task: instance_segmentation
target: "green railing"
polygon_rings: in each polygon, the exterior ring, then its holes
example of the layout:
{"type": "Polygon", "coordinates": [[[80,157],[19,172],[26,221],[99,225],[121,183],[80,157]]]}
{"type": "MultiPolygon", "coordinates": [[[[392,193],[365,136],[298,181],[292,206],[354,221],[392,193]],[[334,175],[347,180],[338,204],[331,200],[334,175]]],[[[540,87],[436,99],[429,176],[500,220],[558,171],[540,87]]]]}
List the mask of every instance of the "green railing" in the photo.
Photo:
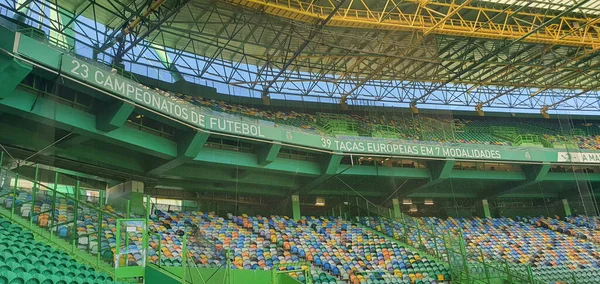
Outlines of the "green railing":
{"type": "Polygon", "coordinates": [[[446,232],[432,225],[427,225],[421,220],[401,213],[400,218],[395,218],[391,209],[367,203],[357,205],[361,222],[367,223],[372,220],[371,228],[381,233],[386,234],[385,226],[392,227],[393,236],[388,236],[433,256],[447,265],[452,275],[452,281],[458,283],[544,283],[535,279],[530,266],[512,265],[505,261],[499,261],[486,256],[482,250],[475,251],[467,246],[463,236],[462,230],[457,234],[446,232]]]}
{"type": "Polygon", "coordinates": [[[374,125],[372,128],[371,136],[373,137],[384,138],[398,138],[398,132],[396,128],[388,125],[374,125]]]}
{"type": "Polygon", "coordinates": [[[28,163],[15,159],[4,152],[0,152],[0,214],[30,230],[45,240],[49,244],[68,253],[77,260],[93,267],[114,277],[115,248],[111,240],[115,233],[117,219],[132,218],[130,203],[128,199],[124,212],[113,209],[109,206],[105,206],[105,190],[87,186],[72,176],[54,171],[36,164],[28,163]]]}

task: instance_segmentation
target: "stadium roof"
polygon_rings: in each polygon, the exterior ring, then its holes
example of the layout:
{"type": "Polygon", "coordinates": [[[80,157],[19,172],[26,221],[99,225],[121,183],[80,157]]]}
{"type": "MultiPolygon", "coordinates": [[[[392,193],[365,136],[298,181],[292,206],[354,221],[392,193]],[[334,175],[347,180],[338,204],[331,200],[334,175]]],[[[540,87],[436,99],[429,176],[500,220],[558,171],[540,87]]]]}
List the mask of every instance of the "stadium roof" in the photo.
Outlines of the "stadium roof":
{"type": "MultiPolygon", "coordinates": [[[[154,65],[172,72],[169,76],[157,74],[164,79],[173,81],[180,77],[197,82],[201,79],[226,84],[226,92],[254,96],[268,93],[273,98],[333,102],[349,99],[349,103],[367,102],[376,105],[445,105],[454,107],[485,108],[589,110],[600,110],[597,91],[600,84],[600,61],[597,50],[600,46],[600,1],[583,0],[537,1],[510,0],[494,1],[461,0],[453,1],[352,0],[100,0],[66,0],[57,2],[61,14],[75,16],[73,29],[77,36],[86,38],[93,48],[105,52],[104,61],[111,62],[114,57],[136,64],[154,65]]],[[[45,0],[21,0],[17,9],[28,6],[34,12],[45,0]]],[[[69,30],[70,21],[60,26],[69,30]]],[[[45,6],[37,12],[44,15],[45,6]]]]}

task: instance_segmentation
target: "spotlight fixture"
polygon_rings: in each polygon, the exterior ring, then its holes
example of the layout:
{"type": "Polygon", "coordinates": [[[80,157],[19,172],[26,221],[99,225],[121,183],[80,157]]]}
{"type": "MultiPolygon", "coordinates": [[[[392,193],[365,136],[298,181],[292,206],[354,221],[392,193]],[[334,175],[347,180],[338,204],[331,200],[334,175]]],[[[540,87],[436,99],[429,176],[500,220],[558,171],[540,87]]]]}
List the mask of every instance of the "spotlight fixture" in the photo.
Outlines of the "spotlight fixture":
{"type": "Polygon", "coordinates": [[[317,197],[316,199],[315,206],[325,206],[325,199],[321,197],[317,197]]]}

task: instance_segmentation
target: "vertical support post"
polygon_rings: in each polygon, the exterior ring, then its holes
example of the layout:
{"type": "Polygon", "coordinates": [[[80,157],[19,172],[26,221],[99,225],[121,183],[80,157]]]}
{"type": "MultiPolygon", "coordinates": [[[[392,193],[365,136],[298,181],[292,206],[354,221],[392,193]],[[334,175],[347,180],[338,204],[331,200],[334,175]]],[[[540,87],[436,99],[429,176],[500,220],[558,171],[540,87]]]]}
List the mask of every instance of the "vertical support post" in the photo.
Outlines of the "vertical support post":
{"type": "Polygon", "coordinates": [[[527,272],[529,277],[530,283],[535,283],[534,280],[534,278],[531,266],[532,265],[528,265],[527,268],[527,272]]]}
{"type": "Polygon", "coordinates": [[[365,200],[367,214],[370,219],[370,215],[369,204],[367,200],[365,200]]]}
{"type": "Polygon", "coordinates": [[[156,235],[158,238],[158,253],[157,251],[158,259],[158,265],[160,268],[161,264],[162,258],[161,252],[162,254],[162,239],[160,234],[156,234],[156,235]]]}
{"type": "Polygon", "coordinates": [[[491,218],[491,212],[490,214],[489,204],[487,199],[483,199],[482,202],[484,217],[487,218],[491,218]]]}
{"type": "Polygon", "coordinates": [[[58,187],[58,172],[55,172],[55,176],[53,190],[52,197],[51,214],[50,219],[51,217],[50,226],[50,240],[52,240],[54,233],[54,224],[56,216],[54,215],[56,215],[55,210],[56,212],[56,198],[58,187]]]}
{"type": "Polygon", "coordinates": [[[131,200],[127,200],[126,203],[126,218],[128,219],[132,217],[130,217],[131,209],[131,200]]]}
{"type": "Polygon", "coordinates": [[[436,235],[435,230],[434,224],[431,224],[432,234],[434,246],[435,252],[436,257],[439,259],[441,255],[438,250],[436,235]]]}
{"type": "Polygon", "coordinates": [[[117,219],[116,238],[115,254],[113,258],[114,260],[114,266],[116,270],[119,266],[121,255],[120,257],[120,252],[121,246],[120,248],[121,236],[121,224],[120,220],[117,219]]]}
{"type": "Polygon", "coordinates": [[[395,198],[393,200],[392,198],[393,212],[394,219],[397,219],[401,217],[401,212],[400,208],[399,199],[395,198]]]}
{"type": "MultiPolygon", "coordinates": [[[[145,222],[146,226],[145,230],[147,231],[148,230],[150,214],[151,214],[150,205],[150,196],[148,195],[144,195],[146,196],[145,205],[145,222]]],[[[146,248],[146,253],[144,257],[145,257],[145,263],[148,263],[148,254],[150,250],[149,249],[149,240],[144,247],[146,248]]],[[[158,240],[159,244],[159,250],[160,248],[160,236],[158,240]]],[[[160,262],[160,255],[159,257],[159,264],[160,262]]]]}
{"type": "Polygon", "coordinates": [[[358,197],[356,197],[356,203],[357,207],[356,205],[357,210],[357,214],[359,218],[361,217],[360,212],[360,208],[358,200],[358,197]]]}
{"type": "Polygon", "coordinates": [[[17,172],[15,175],[15,181],[13,189],[12,203],[11,206],[11,219],[14,218],[14,214],[16,205],[18,184],[19,176],[19,175],[17,172]]]}
{"type": "MultiPolygon", "coordinates": [[[[148,252],[149,239],[148,228],[148,224],[149,223],[145,222],[143,227],[142,236],[142,247],[144,248],[145,252],[144,251],[144,256],[147,256],[148,252]]],[[[143,267],[145,268],[147,264],[147,257],[144,257],[143,260],[143,267]]],[[[145,272],[146,270],[144,268],[143,273],[145,279],[145,272]]]]}
{"type": "Polygon", "coordinates": [[[487,265],[486,264],[485,257],[483,253],[483,251],[480,247],[480,253],[482,261],[482,263],[484,270],[485,275],[488,283],[491,283],[491,280],[487,265]]]}
{"type": "Polygon", "coordinates": [[[102,189],[99,193],[99,207],[98,216],[97,237],[97,265],[99,265],[101,258],[101,238],[103,219],[104,196],[104,192],[102,189]]]}
{"type": "Polygon", "coordinates": [[[505,269],[508,279],[508,283],[513,283],[512,279],[512,275],[510,271],[509,264],[508,266],[508,262],[506,259],[504,262],[505,269]]]}
{"type": "Polygon", "coordinates": [[[77,230],[78,210],[79,203],[80,189],[80,181],[76,181],[76,185],[74,195],[75,200],[74,209],[73,227],[71,235],[72,241],[72,253],[73,251],[74,253],[77,240],[76,235],[77,237],[77,230]]]}
{"type": "Polygon", "coordinates": [[[228,282],[229,284],[233,284],[233,280],[231,270],[231,250],[229,249],[227,249],[226,254],[227,258],[226,263],[227,266],[226,271],[228,282]]]}
{"type": "Polygon", "coordinates": [[[566,217],[571,216],[572,216],[572,212],[571,211],[570,206],[567,199],[562,199],[562,202],[565,214],[566,217]]]}
{"type": "Polygon", "coordinates": [[[0,154],[0,169],[3,165],[4,155],[4,151],[1,151],[0,154]]]}
{"type": "Polygon", "coordinates": [[[299,195],[292,195],[291,199],[292,199],[292,211],[293,220],[297,221],[300,220],[301,216],[300,205],[299,199],[299,195]]]}
{"type": "Polygon", "coordinates": [[[416,222],[416,225],[418,237],[419,245],[419,249],[422,249],[423,247],[421,232],[419,224],[419,222],[416,222]]]}
{"type": "Polygon", "coordinates": [[[339,205],[338,207],[339,211],[339,215],[337,215],[341,218],[343,216],[342,211],[342,205],[339,205]]]}
{"type": "MultiPolygon", "coordinates": [[[[446,252],[446,258],[447,258],[446,260],[451,267],[452,263],[450,261],[450,250],[449,252],[448,248],[445,238],[444,234],[442,234],[442,240],[444,248],[446,252]]],[[[443,262],[443,259],[442,260],[443,262]]]]}
{"type": "MultiPolygon", "coordinates": [[[[39,173],[39,166],[37,163],[35,169],[34,181],[32,189],[32,194],[31,209],[29,219],[29,227],[30,229],[33,225],[33,216],[35,213],[35,206],[37,194],[38,185],[39,173]]],[[[1,160],[0,163],[1,165],[1,160]]]]}
{"type": "Polygon", "coordinates": [[[182,276],[182,284],[185,284],[186,282],[186,273],[185,273],[187,269],[187,235],[184,235],[183,239],[182,248],[183,246],[182,253],[183,253],[182,264],[183,269],[182,276]]]}
{"type": "Polygon", "coordinates": [[[406,221],[405,216],[404,214],[401,215],[403,227],[404,240],[403,240],[406,244],[408,241],[408,229],[406,221]]]}
{"type": "Polygon", "coordinates": [[[462,231],[463,230],[460,230],[459,239],[459,244],[460,252],[462,257],[463,265],[463,269],[465,270],[467,277],[469,277],[468,262],[467,254],[466,253],[466,249],[463,238],[462,231]]]}

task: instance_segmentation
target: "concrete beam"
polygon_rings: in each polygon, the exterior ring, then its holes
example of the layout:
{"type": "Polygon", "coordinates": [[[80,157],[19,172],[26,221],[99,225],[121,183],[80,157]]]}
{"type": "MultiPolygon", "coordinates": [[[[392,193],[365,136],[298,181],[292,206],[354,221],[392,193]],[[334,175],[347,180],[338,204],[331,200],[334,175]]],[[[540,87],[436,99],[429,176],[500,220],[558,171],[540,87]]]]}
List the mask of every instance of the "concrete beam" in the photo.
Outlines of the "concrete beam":
{"type": "Polygon", "coordinates": [[[437,184],[442,182],[449,178],[455,163],[455,159],[449,158],[441,161],[432,161],[434,160],[428,162],[428,166],[430,175],[430,178],[428,182],[422,185],[407,191],[402,196],[412,196],[413,194],[437,184]]]}
{"type": "Polygon", "coordinates": [[[271,144],[268,144],[257,147],[256,153],[257,157],[257,164],[260,166],[265,166],[275,161],[280,151],[281,147],[281,143],[275,143],[271,144]]]}
{"type": "Polygon", "coordinates": [[[0,99],[3,99],[13,94],[13,92],[15,89],[32,70],[32,66],[13,58],[3,54],[0,54],[0,99]]]}
{"type": "Polygon", "coordinates": [[[148,175],[153,176],[159,176],[165,172],[169,170],[173,169],[185,163],[190,162],[197,157],[203,147],[208,139],[210,134],[202,132],[191,131],[186,133],[185,133],[178,139],[177,148],[178,156],[175,158],[167,161],[156,166],[152,169],[147,172],[148,175]]]}
{"type": "Polygon", "coordinates": [[[526,177],[525,181],[515,183],[511,186],[503,186],[480,194],[481,199],[488,199],[515,192],[521,189],[526,188],[530,186],[538,183],[544,181],[551,167],[550,163],[546,162],[545,163],[539,164],[523,165],[523,169],[526,177]]]}
{"type": "Polygon", "coordinates": [[[323,156],[320,160],[321,175],[314,179],[313,179],[298,190],[297,193],[300,195],[304,195],[332,177],[337,173],[342,158],[342,154],[333,154],[331,155],[323,156]]]}
{"type": "Polygon", "coordinates": [[[102,131],[109,132],[122,127],[129,117],[135,108],[134,105],[127,103],[123,101],[118,101],[111,103],[105,108],[99,109],[96,115],[96,128],[102,131]]]}

